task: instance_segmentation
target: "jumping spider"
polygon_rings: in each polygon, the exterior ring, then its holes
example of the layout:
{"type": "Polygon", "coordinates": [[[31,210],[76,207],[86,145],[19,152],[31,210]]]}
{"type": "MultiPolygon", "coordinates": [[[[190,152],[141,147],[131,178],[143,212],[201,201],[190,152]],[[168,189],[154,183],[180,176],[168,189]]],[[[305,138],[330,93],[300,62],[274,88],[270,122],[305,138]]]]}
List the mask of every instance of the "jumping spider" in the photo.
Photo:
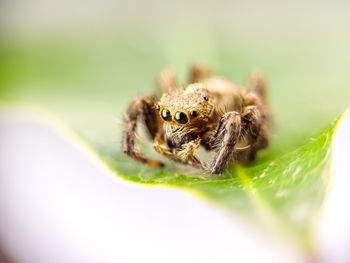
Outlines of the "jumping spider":
{"type": "Polygon", "coordinates": [[[141,119],[150,138],[154,143],[154,148],[158,153],[178,162],[206,170],[213,174],[220,174],[232,163],[244,163],[254,160],[257,150],[268,147],[269,116],[265,98],[265,85],[262,76],[254,73],[246,90],[242,91],[234,84],[221,78],[212,75],[208,69],[201,65],[195,64],[190,69],[188,83],[185,87],[178,87],[175,80],[175,75],[169,70],[162,71],[158,79],[158,87],[162,94],[160,99],[155,96],[145,96],[134,99],[129,106],[123,119],[123,127],[121,147],[124,153],[136,160],[157,167],[163,166],[162,162],[147,159],[134,150],[136,136],[137,120],[141,119]],[[201,163],[195,154],[201,144],[207,150],[213,150],[216,155],[212,162],[205,164],[201,163]]]}

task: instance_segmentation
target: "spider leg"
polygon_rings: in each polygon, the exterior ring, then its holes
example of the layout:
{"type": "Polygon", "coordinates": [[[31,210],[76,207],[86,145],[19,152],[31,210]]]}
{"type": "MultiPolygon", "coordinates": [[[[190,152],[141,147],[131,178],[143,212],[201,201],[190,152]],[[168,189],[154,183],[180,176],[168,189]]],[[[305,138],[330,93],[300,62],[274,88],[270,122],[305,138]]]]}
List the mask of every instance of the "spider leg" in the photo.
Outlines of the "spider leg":
{"type": "Polygon", "coordinates": [[[239,162],[247,162],[251,161],[255,159],[257,150],[261,148],[259,144],[259,140],[262,136],[262,127],[263,119],[259,107],[255,106],[246,106],[242,114],[242,122],[245,128],[245,137],[249,146],[251,146],[244,151],[238,152],[235,159],[239,162]]]}
{"type": "Polygon", "coordinates": [[[241,115],[237,112],[233,111],[225,114],[224,115],[221,120],[217,131],[215,140],[216,148],[216,155],[212,163],[209,168],[212,174],[221,174],[233,160],[234,150],[235,145],[239,140],[241,136],[242,128],[242,123],[241,125],[242,120],[241,115]]]}
{"type": "Polygon", "coordinates": [[[164,145],[163,144],[163,140],[159,139],[161,138],[156,138],[154,141],[153,146],[154,150],[160,154],[173,160],[174,160],[174,155],[169,149],[169,148],[164,145]]]}
{"type": "Polygon", "coordinates": [[[254,143],[258,137],[260,133],[262,118],[261,120],[261,115],[258,107],[256,106],[249,106],[245,107],[243,112],[242,115],[242,120],[245,124],[246,128],[246,130],[250,136],[251,139],[254,143]]]}
{"type": "Polygon", "coordinates": [[[256,156],[256,152],[260,149],[266,148],[268,146],[269,142],[268,134],[269,130],[269,123],[268,117],[263,104],[257,102],[257,106],[253,105],[246,106],[243,110],[242,117],[242,125],[244,128],[244,137],[248,146],[250,147],[242,151],[236,151],[235,156],[235,161],[245,163],[254,160],[256,156]]]}
{"type": "Polygon", "coordinates": [[[201,142],[200,138],[195,139],[181,146],[181,149],[178,149],[175,154],[177,159],[186,164],[192,165],[193,166],[197,168],[203,168],[201,163],[195,155],[195,154],[199,147],[201,142]]]}
{"type": "Polygon", "coordinates": [[[263,77],[260,73],[256,72],[251,75],[250,81],[248,85],[248,89],[247,89],[249,93],[255,93],[265,104],[266,94],[266,86],[265,81],[263,77]]]}
{"type": "Polygon", "coordinates": [[[124,116],[123,121],[123,127],[122,136],[121,147],[124,153],[136,160],[147,164],[151,166],[158,167],[164,166],[161,162],[148,159],[144,157],[135,151],[135,146],[137,123],[140,118],[143,123],[150,138],[154,139],[156,135],[159,131],[157,116],[154,109],[155,98],[146,96],[134,99],[130,104],[124,116]]]}
{"type": "Polygon", "coordinates": [[[203,168],[201,163],[195,155],[196,152],[200,145],[200,138],[191,141],[187,143],[182,145],[180,149],[176,149],[175,152],[173,152],[165,146],[160,143],[163,142],[159,139],[156,139],[153,146],[156,151],[160,154],[165,156],[172,160],[185,164],[191,165],[197,168],[203,168]]]}
{"type": "Polygon", "coordinates": [[[258,125],[257,120],[259,117],[259,134],[257,138],[256,147],[258,149],[262,149],[267,147],[269,143],[269,139],[268,136],[271,124],[270,117],[269,109],[266,102],[265,93],[265,84],[260,74],[254,74],[251,79],[250,86],[249,84],[248,93],[244,97],[246,107],[242,110],[246,120],[251,120],[250,123],[251,130],[253,125],[258,125]]]}
{"type": "Polygon", "coordinates": [[[161,93],[165,93],[172,89],[176,87],[176,77],[172,70],[168,69],[165,69],[160,72],[160,73],[157,80],[157,86],[161,93]]]}
{"type": "Polygon", "coordinates": [[[205,66],[203,64],[195,63],[196,64],[192,64],[189,70],[188,83],[189,84],[196,83],[210,76],[211,74],[210,70],[205,66]]]}

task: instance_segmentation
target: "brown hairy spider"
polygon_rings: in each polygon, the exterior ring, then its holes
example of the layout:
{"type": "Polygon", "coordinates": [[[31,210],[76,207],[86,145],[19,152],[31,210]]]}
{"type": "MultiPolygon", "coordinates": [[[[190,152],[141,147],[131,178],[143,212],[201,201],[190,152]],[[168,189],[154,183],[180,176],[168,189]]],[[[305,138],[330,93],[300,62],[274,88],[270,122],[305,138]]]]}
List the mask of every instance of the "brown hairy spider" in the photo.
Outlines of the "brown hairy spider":
{"type": "Polygon", "coordinates": [[[268,147],[269,115],[265,97],[265,85],[262,76],[254,73],[246,90],[242,91],[234,84],[221,78],[211,75],[210,71],[201,65],[195,64],[190,68],[188,85],[184,87],[178,87],[175,80],[175,75],[169,70],[162,71],[158,80],[158,87],[163,94],[159,99],[155,96],[145,96],[134,99],[130,104],[124,116],[121,147],[124,153],[136,160],[158,168],[164,165],[160,162],[148,159],[135,151],[135,145],[137,121],[141,119],[150,138],[154,143],[154,148],[158,153],[178,162],[206,170],[213,174],[221,174],[231,163],[246,163],[255,159],[257,150],[268,147]],[[211,163],[202,164],[195,154],[201,144],[205,149],[215,151],[216,155],[211,163]]]}

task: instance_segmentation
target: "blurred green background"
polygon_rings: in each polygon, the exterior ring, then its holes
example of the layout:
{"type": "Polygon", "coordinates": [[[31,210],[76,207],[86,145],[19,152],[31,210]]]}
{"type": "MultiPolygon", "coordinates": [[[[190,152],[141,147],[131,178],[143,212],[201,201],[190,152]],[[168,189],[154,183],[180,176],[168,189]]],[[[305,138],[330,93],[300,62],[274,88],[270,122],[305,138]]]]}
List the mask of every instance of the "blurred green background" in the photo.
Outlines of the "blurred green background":
{"type": "Polygon", "coordinates": [[[258,70],[264,74],[268,82],[268,95],[274,121],[274,126],[270,148],[258,156],[262,161],[295,148],[320,128],[328,124],[350,106],[350,17],[348,13],[350,6],[348,1],[138,1],[96,1],[51,1],[30,0],[26,1],[1,1],[0,96],[4,102],[26,102],[43,107],[58,116],[90,143],[103,155],[110,160],[130,160],[119,154],[120,126],[121,117],[129,101],[137,95],[153,93],[156,75],[164,67],[173,68],[177,73],[181,84],[185,82],[188,66],[193,62],[204,62],[217,73],[241,85],[246,84],[252,71],[258,70]]]}
{"type": "MultiPolygon", "coordinates": [[[[52,113],[65,122],[97,151],[104,161],[122,175],[128,175],[130,179],[138,182],[167,183],[197,190],[260,223],[266,216],[270,224],[277,228],[280,224],[287,230],[282,235],[289,236],[307,248],[311,247],[313,228],[316,223],[331,180],[328,150],[335,125],[329,127],[316,139],[315,134],[334,120],[350,106],[350,1],[183,1],[171,1],[49,0],[1,1],[0,14],[1,41],[0,46],[0,103],[7,104],[37,106],[52,113]],[[221,180],[209,180],[181,175],[184,170],[175,169],[177,175],[149,168],[132,160],[121,153],[119,146],[122,116],[129,102],[136,96],[154,92],[156,75],[166,66],[177,72],[179,83],[185,83],[188,66],[194,62],[204,62],[218,74],[243,86],[247,84],[251,72],[260,70],[266,78],[268,85],[268,97],[273,118],[273,127],[270,147],[258,154],[258,158],[251,166],[231,169],[221,180]],[[306,140],[310,141],[293,153],[306,140]],[[303,216],[295,218],[298,213],[303,216]]],[[[160,159],[147,144],[143,149],[155,158],[160,159]]]]}

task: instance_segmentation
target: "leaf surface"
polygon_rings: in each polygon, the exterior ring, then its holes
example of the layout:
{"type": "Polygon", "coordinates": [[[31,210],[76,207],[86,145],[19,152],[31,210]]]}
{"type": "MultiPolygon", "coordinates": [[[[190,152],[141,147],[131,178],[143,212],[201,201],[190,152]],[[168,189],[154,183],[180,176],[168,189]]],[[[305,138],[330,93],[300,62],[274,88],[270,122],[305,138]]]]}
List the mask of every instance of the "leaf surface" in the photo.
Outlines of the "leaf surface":
{"type": "MultiPolygon", "coordinates": [[[[233,38],[226,34],[217,34],[215,38],[207,34],[189,34],[178,32],[160,33],[156,31],[146,35],[139,32],[134,35],[119,31],[116,37],[104,37],[88,36],[78,38],[42,39],[25,42],[8,41],[1,44],[0,51],[1,60],[0,75],[2,79],[0,97],[6,101],[23,101],[46,108],[68,124],[118,176],[133,182],[155,186],[168,186],[179,187],[200,195],[226,208],[258,228],[277,233],[285,239],[307,250],[313,250],[313,230],[332,181],[332,155],[331,148],[332,138],[338,122],[330,123],[349,106],[350,96],[347,77],[350,59],[349,52],[344,52],[349,45],[343,47],[314,45],[318,39],[320,44],[324,38],[323,34],[312,39],[301,38],[302,44],[295,46],[281,36],[272,35],[249,37],[242,32],[236,33],[242,38],[233,38]],[[187,65],[198,59],[213,67],[217,73],[244,86],[248,81],[248,75],[256,67],[267,76],[269,101],[275,125],[271,134],[271,146],[258,154],[258,159],[248,166],[234,165],[219,178],[206,176],[168,162],[165,170],[149,168],[126,157],[119,149],[121,117],[131,99],[137,95],[152,93],[157,73],[166,65],[178,71],[180,84],[185,82],[187,65]],[[272,42],[281,44],[279,49],[272,42]],[[320,55],[324,63],[319,64],[320,55]],[[329,86],[335,87],[331,93],[329,86]],[[326,65],[333,65],[332,70],[326,65]]],[[[150,144],[140,144],[141,151],[154,158],[160,158],[151,149],[150,144]]]]}

